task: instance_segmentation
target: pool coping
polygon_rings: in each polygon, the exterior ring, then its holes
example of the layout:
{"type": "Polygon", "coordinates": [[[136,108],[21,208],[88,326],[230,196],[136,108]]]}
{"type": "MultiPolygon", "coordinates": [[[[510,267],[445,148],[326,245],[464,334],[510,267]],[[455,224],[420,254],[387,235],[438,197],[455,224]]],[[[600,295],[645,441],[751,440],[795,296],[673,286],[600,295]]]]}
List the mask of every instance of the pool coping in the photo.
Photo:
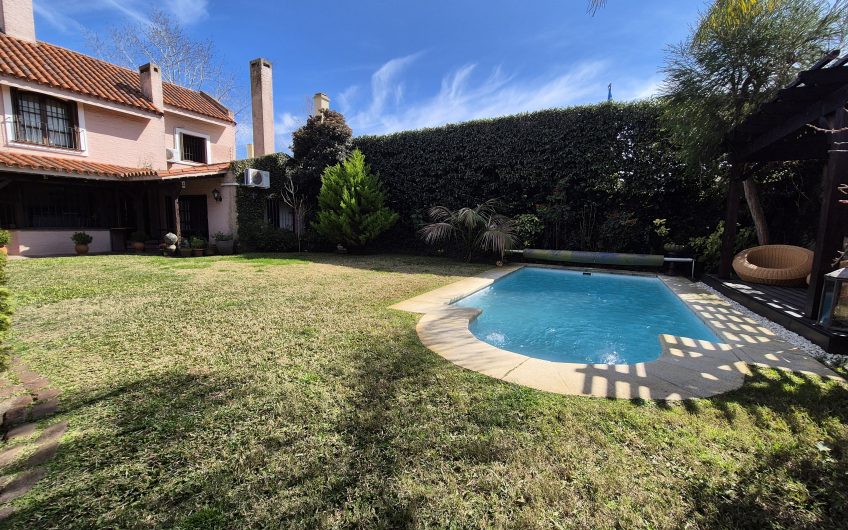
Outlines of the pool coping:
{"type": "Polygon", "coordinates": [[[773,368],[840,381],[845,380],[798,347],[779,338],[771,331],[733,308],[726,300],[702,289],[686,278],[647,273],[566,266],[517,263],[492,269],[393,305],[393,309],[422,314],[416,329],[422,344],[458,366],[509,382],[559,394],[624,399],[677,400],[711,397],[741,387],[747,375],[752,375],[748,365],[773,368]],[[542,360],[495,347],[475,337],[468,326],[482,311],[478,309],[452,306],[454,302],[489,286],[498,280],[527,266],[559,269],[657,277],[673,292],[724,342],[719,343],[669,335],[657,336],[663,353],[654,361],[629,365],[580,364],[542,360]]]}

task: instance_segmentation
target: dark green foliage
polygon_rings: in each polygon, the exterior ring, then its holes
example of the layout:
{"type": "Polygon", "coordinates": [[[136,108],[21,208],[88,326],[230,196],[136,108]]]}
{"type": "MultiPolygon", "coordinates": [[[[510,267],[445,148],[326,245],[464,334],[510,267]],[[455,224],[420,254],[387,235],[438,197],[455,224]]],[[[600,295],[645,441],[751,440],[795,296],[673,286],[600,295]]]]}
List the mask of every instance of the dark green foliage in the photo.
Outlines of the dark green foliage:
{"type": "Polygon", "coordinates": [[[237,210],[238,232],[237,236],[240,251],[259,251],[282,250],[280,243],[286,236],[279,230],[269,226],[266,220],[266,203],[269,198],[282,198],[286,177],[286,172],[292,164],[290,157],[283,153],[276,153],[267,156],[233,162],[231,168],[237,179],[241,180],[246,168],[253,168],[270,172],[270,187],[266,189],[238,186],[236,202],[237,210]]]}
{"type": "Polygon", "coordinates": [[[313,226],[317,233],[332,243],[340,243],[351,249],[361,249],[395,224],[398,219],[398,215],[385,206],[385,199],[379,179],[365,162],[365,158],[360,150],[355,150],[344,162],[326,168],[322,177],[322,185],[318,198],[319,210],[313,226]]]}
{"type": "Polygon", "coordinates": [[[295,234],[290,230],[278,229],[261,220],[259,221],[251,221],[239,226],[240,242],[240,251],[245,252],[283,252],[296,251],[298,248],[298,243],[295,234]]]}
{"type": "Polygon", "coordinates": [[[691,176],[659,122],[661,104],[650,102],[622,104],[615,103],[550,110],[376,137],[357,137],[353,143],[364,152],[374,170],[381,175],[388,195],[388,205],[400,214],[401,220],[391,235],[393,248],[413,246],[417,226],[427,209],[437,204],[453,209],[498,197],[507,215],[534,213],[545,223],[545,233],[538,243],[542,248],[565,248],[618,251],[649,252],[653,218],[666,218],[683,240],[710,232],[721,214],[721,192],[710,179],[700,182],[691,176]]]}
{"type": "Polygon", "coordinates": [[[88,245],[93,241],[93,237],[85,232],[76,232],[71,236],[71,240],[78,245],[88,245]]]}
{"type": "Polygon", "coordinates": [[[496,200],[491,199],[473,207],[464,207],[456,210],[452,210],[443,206],[434,206],[427,212],[432,223],[425,225],[419,232],[424,241],[430,245],[443,245],[453,242],[458,244],[466,261],[470,262],[476,250],[494,253],[498,259],[503,259],[505,251],[514,247],[517,241],[512,220],[499,213],[499,205],[496,200]]]}
{"type": "Polygon", "coordinates": [[[538,241],[544,230],[544,224],[536,215],[530,214],[519,214],[513,220],[513,227],[518,243],[524,248],[534,248],[538,241]]]}
{"type": "Polygon", "coordinates": [[[9,231],[1,229],[0,230],[0,246],[3,246],[8,244],[10,240],[10,235],[9,231]]]}
{"type": "Polygon", "coordinates": [[[321,177],[326,168],[343,162],[351,151],[352,129],[346,124],[344,116],[340,113],[332,110],[323,110],[320,115],[309,117],[306,124],[294,132],[292,136],[292,150],[293,158],[297,163],[293,170],[293,176],[295,183],[303,195],[315,199],[321,187],[321,177]]]}
{"type": "MultiPolygon", "coordinates": [[[[724,230],[724,221],[720,221],[717,225],[716,229],[708,235],[690,239],[689,243],[698,258],[699,262],[703,263],[705,272],[715,272],[718,268],[721,253],[722,237],[724,230]]],[[[757,241],[753,228],[746,227],[738,230],[734,247],[734,254],[756,245],[757,241]]]]}

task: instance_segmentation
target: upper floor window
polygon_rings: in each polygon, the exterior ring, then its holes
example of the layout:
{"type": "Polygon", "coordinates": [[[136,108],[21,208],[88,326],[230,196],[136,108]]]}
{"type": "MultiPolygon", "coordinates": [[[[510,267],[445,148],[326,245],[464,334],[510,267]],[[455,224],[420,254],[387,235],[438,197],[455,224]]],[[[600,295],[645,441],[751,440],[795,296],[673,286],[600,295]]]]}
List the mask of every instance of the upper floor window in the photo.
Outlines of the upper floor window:
{"type": "Polygon", "coordinates": [[[181,133],[181,159],[184,161],[190,161],[204,164],[208,162],[207,151],[207,138],[186,133],[181,133]]]}
{"type": "Polygon", "coordinates": [[[75,103],[58,99],[42,94],[12,89],[12,98],[14,118],[14,140],[18,142],[70,149],[80,149],[79,129],[77,125],[77,111],[75,103]]]}

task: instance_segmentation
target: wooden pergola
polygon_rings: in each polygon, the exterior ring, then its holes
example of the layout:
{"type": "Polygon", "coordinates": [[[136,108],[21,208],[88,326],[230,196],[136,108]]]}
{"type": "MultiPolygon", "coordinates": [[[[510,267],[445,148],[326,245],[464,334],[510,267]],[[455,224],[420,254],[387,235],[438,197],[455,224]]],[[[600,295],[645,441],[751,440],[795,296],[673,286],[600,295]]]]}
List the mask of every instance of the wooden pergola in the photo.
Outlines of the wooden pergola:
{"type": "MultiPolygon", "coordinates": [[[[815,320],[818,316],[824,274],[832,270],[831,263],[843,245],[843,239],[848,233],[848,206],[840,204],[838,186],[848,184],[848,68],[848,55],[839,59],[839,51],[834,51],[807,70],[801,72],[795,80],[780,91],[773,100],[765,104],[731,133],[729,140],[731,175],[728,190],[725,229],[723,236],[719,277],[730,278],[739,206],[746,174],[744,170],[746,164],[761,162],[803,160],[821,160],[823,164],[821,210],[816,240],[814,261],[804,311],[806,317],[815,320]]],[[[794,215],[793,211],[784,215],[794,215]]]]}

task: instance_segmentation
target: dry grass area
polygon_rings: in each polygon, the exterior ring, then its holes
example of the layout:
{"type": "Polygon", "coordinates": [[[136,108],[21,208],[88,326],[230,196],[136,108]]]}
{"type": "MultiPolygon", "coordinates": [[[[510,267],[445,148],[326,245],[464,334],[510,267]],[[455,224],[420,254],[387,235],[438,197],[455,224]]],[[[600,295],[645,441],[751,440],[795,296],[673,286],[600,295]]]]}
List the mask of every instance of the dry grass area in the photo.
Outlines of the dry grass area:
{"type": "Polygon", "coordinates": [[[834,383],[760,370],[741,390],[717,398],[674,404],[557,396],[511,385],[454,366],[422,347],[414,331],[416,316],[388,309],[388,305],[480,271],[483,267],[433,259],[400,256],[297,255],[170,259],[141,256],[101,256],[14,261],[9,265],[18,304],[12,345],[25,361],[64,389],[59,419],[68,419],[70,427],[45,479],[16,503],[17,513],[5,524],[14,529],[56,528],[209,529],[240,528],[743,528],[836,528],[848,521],[848,390],[834,383]]]}

